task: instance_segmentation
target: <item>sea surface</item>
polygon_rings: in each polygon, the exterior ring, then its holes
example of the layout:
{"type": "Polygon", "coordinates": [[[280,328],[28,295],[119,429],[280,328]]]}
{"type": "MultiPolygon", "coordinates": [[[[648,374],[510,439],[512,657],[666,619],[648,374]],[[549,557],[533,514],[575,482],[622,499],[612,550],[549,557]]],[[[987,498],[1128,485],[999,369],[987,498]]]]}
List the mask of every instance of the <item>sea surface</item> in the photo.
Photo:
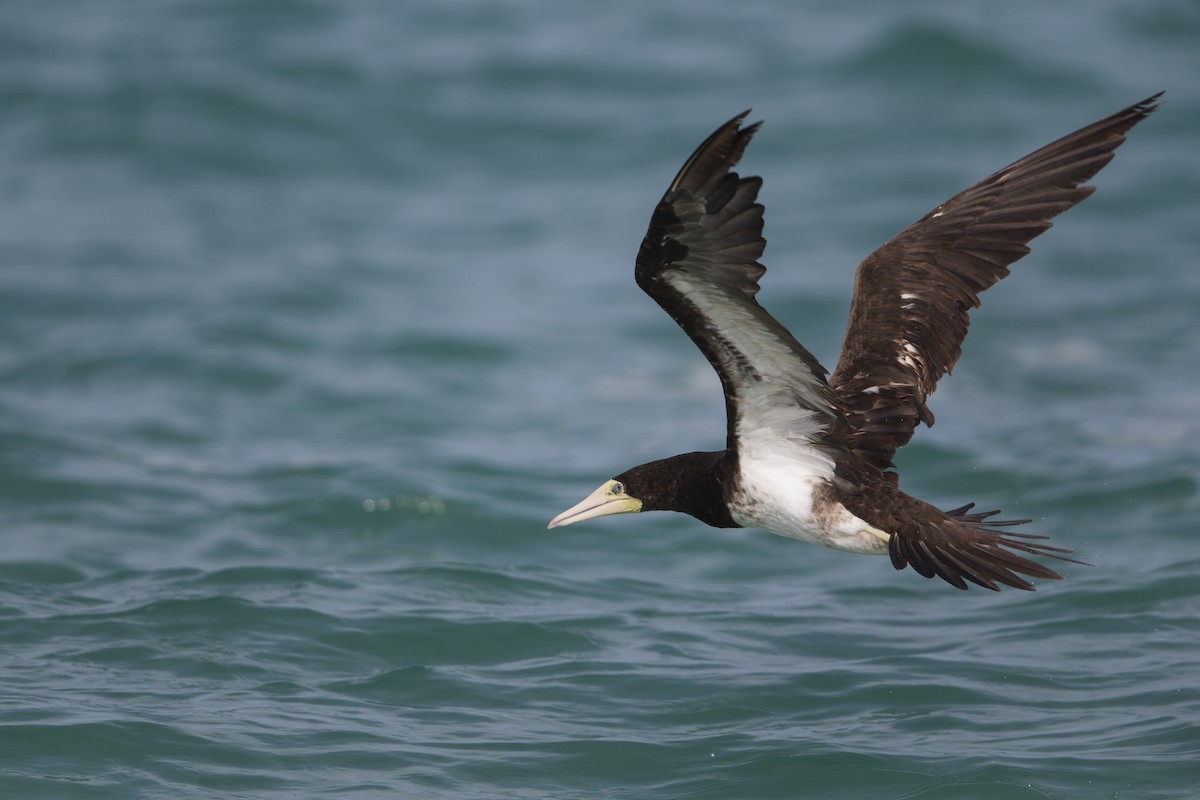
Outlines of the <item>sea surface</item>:
{"type": "Polygon", "coordinates": [[[339,798],[1072,800],[1196,798],[1200,778],[1200,6],[1190,0],[843,3],[659,1],[14,0],[0,4],[0,798],[339,798]],[[656,457],[723,446],[720,384],[690,342],[634,284],[632,261],[653,205],[688,153],[716,126],[747,107],[766,122],[743,161],[743,173],[764,175],[768,246],[761,302],[832,368],[841,341],[855,265],[882,241],[954,193],[1035,148],[1163,89],[1168,102],[1132,132],[1086,203],[1064,215],[976,312],[962,361],[931,401],[938,423],[901,452],[902,487],[947,509],[971,501],[1023,518],[1086,561],[1032,592],[961,591],[872,559],[662,513],[610,518],[547,532],[546,521],[619,471],[656,457]]]}

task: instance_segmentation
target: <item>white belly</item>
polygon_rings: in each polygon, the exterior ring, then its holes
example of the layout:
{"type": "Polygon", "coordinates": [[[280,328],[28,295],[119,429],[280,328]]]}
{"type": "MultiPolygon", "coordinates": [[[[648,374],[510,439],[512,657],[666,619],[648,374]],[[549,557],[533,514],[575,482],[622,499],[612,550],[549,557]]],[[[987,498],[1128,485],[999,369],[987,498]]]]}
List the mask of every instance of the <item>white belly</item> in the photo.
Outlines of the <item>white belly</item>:
{"type": "Polygon", "coordinates": [[[739,452],[740,484],[743,494],[730,506],[731,516],[740,526],[763,529],[775,534],[837,549],[860,553],[881,554],[887,551],[888,534],[875,528],[854,515],[839,503],[833,505],[813,503],[816,486],[828,484],[833,476],[833,461],[816,449],[804,448],[799,458],[794,447],[771,446],[746,448],[744,443],[739,452]]]}

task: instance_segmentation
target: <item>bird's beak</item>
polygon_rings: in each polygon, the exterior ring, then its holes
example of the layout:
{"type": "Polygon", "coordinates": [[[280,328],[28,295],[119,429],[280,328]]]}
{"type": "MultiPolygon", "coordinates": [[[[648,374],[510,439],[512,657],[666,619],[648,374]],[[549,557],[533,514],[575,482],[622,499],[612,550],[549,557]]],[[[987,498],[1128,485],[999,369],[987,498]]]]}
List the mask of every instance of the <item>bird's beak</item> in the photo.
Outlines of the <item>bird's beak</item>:
{"type": "Polygon", "coordinates": [[[550,521],[548,528],[554,528],[605,515],[642,511],[642,501],[630,496],[623,491],[617,491],[618,482],[610,479],[581,502],[560,514],[550,521]]]}

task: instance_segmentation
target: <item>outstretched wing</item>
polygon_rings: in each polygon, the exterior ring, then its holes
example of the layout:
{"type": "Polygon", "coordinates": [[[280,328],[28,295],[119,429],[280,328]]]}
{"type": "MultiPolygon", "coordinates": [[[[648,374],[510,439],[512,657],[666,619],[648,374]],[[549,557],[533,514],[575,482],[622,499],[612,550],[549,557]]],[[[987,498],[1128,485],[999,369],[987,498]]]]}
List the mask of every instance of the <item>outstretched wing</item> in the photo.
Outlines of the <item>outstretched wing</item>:
{"type": "Polygon", "coordinates": [[[755,201],[762,182],[758,177],[741,178],[733,169],[760,123],[742,127],[746,111],[720,127],[687,160],[654,211],[636,260],[636,282],[678,323],[708,359],[720,377],[726,398],[728,422],[727,446],[733,450],[739,430],[751,429],[784,440],[814,443],[840,419],[822,367],[804,347],[754,299],[765,268],[758,261],[765,248],[762,205],[755,201]]]}
{"type": "Polygon", "coordinates": [[[1052,226],[1051,219],[1089,196],[1095,187],[1082,185],[1108,163],[1130,129],[1157,108],[1162,92],[1079,130],[1019,160],[942,204],[881,246],[858,266],[850,318],[841,355],[830,382],[841,401],[852,430],[846,445],[883,470],[891,466],[895,451],[909,441],[919,421],[932,426],[934,419],[926,404],[939,379],[954,368],[968,327],[968,310],[979,306],[979,294],[1010,273],[1008,266],[1029,252],[1028,242],[1052,226]]]}

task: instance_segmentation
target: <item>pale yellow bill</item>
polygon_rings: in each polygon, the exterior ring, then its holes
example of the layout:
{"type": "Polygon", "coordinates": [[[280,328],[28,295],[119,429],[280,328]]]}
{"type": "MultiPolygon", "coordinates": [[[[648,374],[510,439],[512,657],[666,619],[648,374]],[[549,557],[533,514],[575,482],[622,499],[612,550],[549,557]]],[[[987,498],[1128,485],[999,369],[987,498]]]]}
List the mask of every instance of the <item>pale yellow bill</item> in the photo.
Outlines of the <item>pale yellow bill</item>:
{"type": "Polygon", "coordinates": [[[606,515],[637,512],[642,510],[642,501],[632,497],[625,493],[623,486],[618,481],[609,480],[579,503],[563,512],[550,521],[547,528],[553,528],[568,525],[585,520],[606,515]]]}

